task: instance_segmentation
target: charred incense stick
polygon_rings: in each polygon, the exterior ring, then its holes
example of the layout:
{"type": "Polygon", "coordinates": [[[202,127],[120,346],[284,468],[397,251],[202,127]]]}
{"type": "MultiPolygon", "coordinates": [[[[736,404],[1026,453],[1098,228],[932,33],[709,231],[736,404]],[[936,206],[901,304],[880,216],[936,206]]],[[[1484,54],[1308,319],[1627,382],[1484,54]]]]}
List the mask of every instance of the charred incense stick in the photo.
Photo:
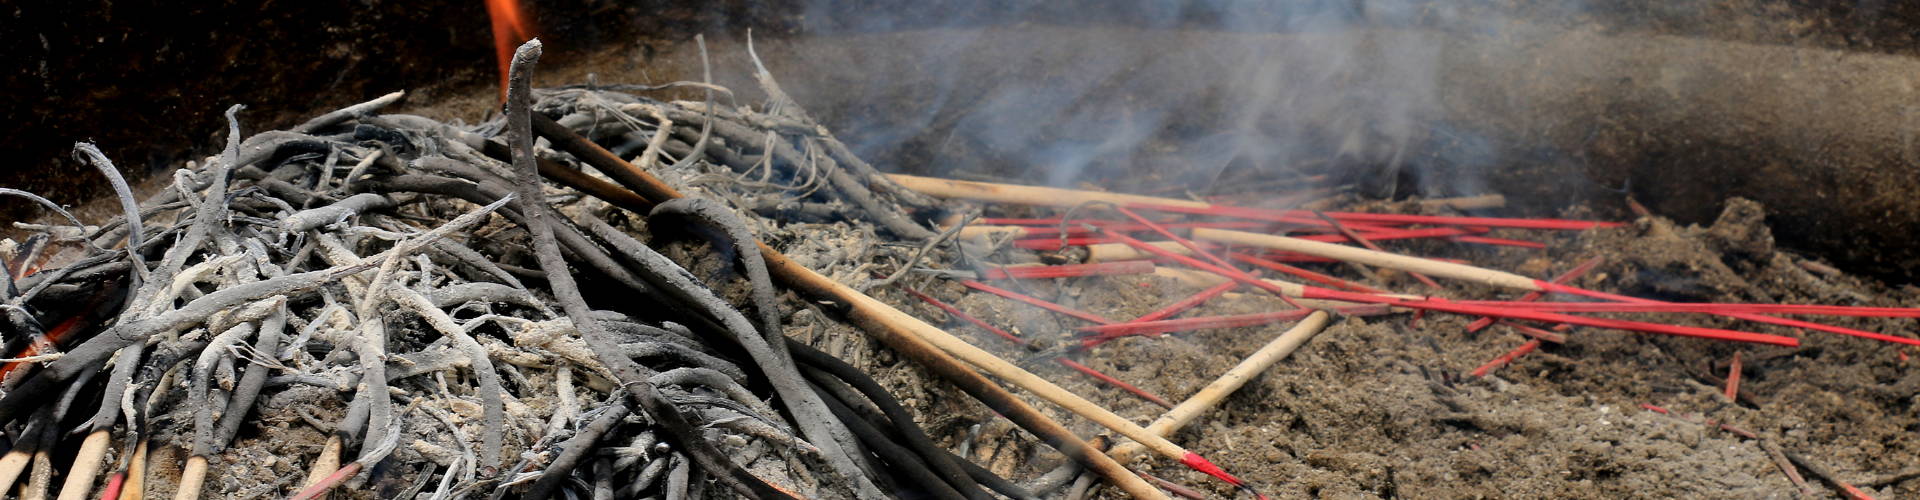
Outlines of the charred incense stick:
{"type": "MultiPolygon", "coordinates": [[[[1331,315],[1323,311],[1315,311],[1192,396],[1164,414],[1145,429],[1157,436],[1170,435],[1198,418],[1246,383],[1288,355],[1324,329],[1331,315]]],[[[1108,454],[1118,460],[1129,461],[1146,447],[1138,442],[1125,442],[1114,447],[1108,454]]]]}
{"type": "MultiPolygon", "coordinates": [[[[849,319],[865,332],[951,382],[1074,459],[1080,461],[1126,493],[1138,498],[1161,499],[1166,495],[1092,447],[1063,426],[983,376],[963,366],[957,357],[1081,414],[1105,426],[1122,425],[1121,434],[1145,436],[1157,445],[1155,450],[1196,468],[1212,465],[1195,454],[1193,463],[1185,459],[1189,453],[1164,439],[1154,440],[1136,425],[910,315],[815,272],[760,242],[760,249],[774,278],[808,296],[843,306],[849,319]]],[[[552,120],[536,113],[533,117],[535,129],[558,149],[565,150],[625,185],[625,189],[576,172],[542,172],[548,177],[627,209],[648,213],[652,204],[684,196],[651,175],[552,120]]]]}

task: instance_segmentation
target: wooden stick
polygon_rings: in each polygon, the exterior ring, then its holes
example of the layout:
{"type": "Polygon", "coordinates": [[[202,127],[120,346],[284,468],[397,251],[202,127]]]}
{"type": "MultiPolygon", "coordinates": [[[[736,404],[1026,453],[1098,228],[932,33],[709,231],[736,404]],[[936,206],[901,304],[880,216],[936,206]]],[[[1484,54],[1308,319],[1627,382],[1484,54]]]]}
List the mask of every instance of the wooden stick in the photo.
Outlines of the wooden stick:
{"type": "Polygon", "coordinates": [[[208,462],[205,456],[194,456],[189,458],[184,467],[178,487],[173,498],[177,500],[196,500],[200,495],[207,470],[208,462]]]}
{"type": "MultiPolygon", "coordinates": [[[[1149,425],[1146,430],[1156,436],[1168,436],[1200,417],[1247,382],[1281,360],[1324,329],[1331,315],[1323,311],[1315,311],[1192,396],[1164,414],[1149,425]]],[[[1123,462],[1129,461],[1147,447],[1136,441],[1127,441],[1116,446],[1107,454],[1123,462]]]]}
{"type": "MultiPolygon", "coordinates": [[[[901,286],[900,289],[917,298],[946,312],[948,315],[974,325],[1009,341],[1022,346],[1031,346],[1031,342],[984,321],[953,306],[910,287],[901,286]]],[[[1056,362],[1089,376],[1095,378],[1161,406],[1170,408],[1174,405],[1161,397],[1106,374],[1066,357],[1053,357],[1056,362]]]]}
{"type": "Polygon", "coordinates": [[[11,490],[21,474],[28,466],[34,454],[23,450],[16,449],[7,452],[4,456],[0,456],[0,491],[11,490]]]}
{"type": "Polygon", "coordinates": [[[1417,202],[1422,206],[1429,209],[1450,208],[1460,210],[1468,210],[1506,207],[1506,200],[1504,196],[1499,194],[1482,195],[1462,197],[1426,199],[1417,202]]]}
{"type": "MultiPolygon", "coordinates": [[[[1308,298],[1320,298],[1360,303],[1385,304],[1425,310],[1580,325],[1622,330],[1734,341],[1763,343],[1793,347],[1800,345],[1797,338],[1738,331],[1548,313],[1541,313],[1488,306],[1471,305],[1443,300],[1402,299],[1381,295],[1347,292],[1288,283],[1282,284],[1250,277],[1237,270],[1223,268],[1177,255],[1120,235],[1121,240],[1168,257],[1182,259],[1183,264],[1217,274],[1280,295],[1300,294],[1308,298]]],[[[1828,328],[1822,325],[1763,317],[1783,324],[1796,323],[1828,328]]],[[[1866,335],[1878,335],[1862,331],[1866,335]]],[[[1362,249],[1348,249],[1368,252],[1362,249]]]]}
{"type": "Polygon", "coordinates": [[[91,491],[93,481],[101,469],[110,438],[109,429],[100,429],[92,432],[85,438],[58,495],[57,500],[84,500],[91,491]]]}
{"type": "MultiPolygon", "coordinates": [[[[1315,212],[1315,215],[1326,221],[1340,234],[1344,236],[1350,241],[1358,244],[1367,249],[1379,252],[1385,251],[1371,240],[1322,212],[1315,212]]],[[[1417,272],[1408,273],[1434,290],[1445,290],[1442,286],[1430,278],[1417,272]]]]}
{"type": "Polygon", "coordinates": [[[1010,204],[1049,206],[1073,206],[1089,202],[1107,202],[1117,204],[1148,204],[1198,208],[1212,207],[1210,203],[1172,198],[1033,186],[953,180],[888,173],[887,177],[904,188],[939,198],[956,198],[1010,204]]]}
{"type": "MultiPolygon", "coordinates": [[[[42,448],[34,453],[31,470],[27,484],[21,496],[21,500],[45,500],[52,481],[52,459],[48,449],[42,448]]],[[[50,438],[47,442],[50,447],[53,442],[50,438]]]]}
{"type": "Polygon", "coordinates": [[[121,489],[120,500],[145,500],[145,483],[149,445],[149,439],[142,438],[137,444],[130,460],[125,481],[121,489]]]}
{"type": "MultiPolygon", "coordinates": [[[[1022,372],[1019,368],[982,351],[933,326],[807,268],[758,241],[770,273],[780,282],[810,297],[840,305],[850,321],[877,340],[952,383],[1075,460],[1081,462],[1127,494],[1137,498],[1166,499],[1165,494],[1091,446],[1056,421],[1038,411],[991,380],[965,367],[955,356],[982,355],[1003,367],[1022,372]],[[955,347],[951,354],[945,348],[955,347]]],[[[533,115],[535,130],[562,150],[572,154],[622,183],[626,189],[572,171],[542,174],[587,193],[608,193],[604,200],[641,213],[649,212],[653,203],[683,197],[677,190],[556,122],[537,113],[533,115]]],[[[1058,387],[1040,380],[1044,385],[1065,393],[1058,387]]]]}
{"type": "MultiPolygon", "coordinates": [[[[1212,203],[1182,199],[1108,192],[956,180],[887,173],[886,177],[902,187],[935,197],[965,199],[998,203],[1045,206],[1072,206],[1087,202],[1108,202],[1122,205],[1133,204],[1159,205],[1201,209],[1215,207],[1212,203]]],[[[1465,210],[1505,206],[1505,198],[1497,194],[1456,198],[1446,198],[1423,200],[1419,202],[1422,206],[1433,208],[1447,207],[1465,210]]]]}
{"type": "Polygon", "coordinates": [[[310,488],[319,484],[340,467],[340,455],[343,443],[338,433],[331,433],[326,441],[320,454],[303,484],[305,488],[310,488]]]}
{"type": "MultiPolygon", "coordinates": [[[[1377,266],[1514,289],[1572,294],[1619,302],[1656,304],[1660,301],[1592,291],[1535,279],[1512,273],[1447,262],[1435,261],[1358,248],[1281,236],[1206,228],[1193,230],[1194,238],[1220,242],[1256,246],[1368,264],[1377,266]]],[[[1890,342],[1920,345],[1919,340],[1809,322],[1748,313],[1724,312],[1717,315],[1749,321],[1798,328],[1804,328],[1890,342]]]]}
{"type": "Polygon", "coordinates": [[[1494,286],[1527,290],[1541,290],[1534,279],[1516,274],[1464,265],[1423,259],[1336,244],[1282,236],[1208,228],[1196,228],[1193,233],[1195,239],[1289,251],[1410,272],[1480,283],[1494,286]]]}
{"type": "MultiPolygon", "coordinates": [[[[856,313],[872,322],[886,325],[900,330],[990,374],[1124,436],[1140,441],[1156,453],[1196,468],[1196,464],[1206,463],[1203,458],[1102,407],[940,329],[846,286],[820,277],[824,283],[814,283],[830,296],[848,306],[852,314],[856,313]]],[[[805,268],[788,260],[783,265],[805,268]]]]}

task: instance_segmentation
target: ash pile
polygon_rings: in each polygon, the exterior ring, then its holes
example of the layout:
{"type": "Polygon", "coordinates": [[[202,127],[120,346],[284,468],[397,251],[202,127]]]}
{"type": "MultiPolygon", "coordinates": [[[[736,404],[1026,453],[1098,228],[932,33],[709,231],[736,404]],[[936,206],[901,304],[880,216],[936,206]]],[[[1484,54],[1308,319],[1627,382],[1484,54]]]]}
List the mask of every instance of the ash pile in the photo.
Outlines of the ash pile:
{"type": "MultiPolygon", "coordinates": [[[[111,220],[23,226],[36,233],[8,244],[5,337],[8,359],[0,409],[11,451],[0,462],[0,484],[16,485],[30,498],[147,497],[555,498],[730,497],[884,498],[906,489],[939,489],[956,498],[1028,494],[934,445],[885,388],[839,357],[875,352],[820,306],[783,295],[769,280],[756,235],[803,265],[847,283],[863,282],[887,239],[932,237],[915,219],[917,196],[894,188],[794,106],[762,75],[774,100],[764,111],[734,105],[727,89],[683,82],[706,101],[663,102],[636,95],[659,88],[556,88],[530,92],[535,119],[523,112],[471,126],[383,112],[399,93],[315,118],[292,129],[247,134],[240,107],[232,108],[225,152],[176,171],[166,187],[138,202],[104,153],[81,143],[75,153],[113,180],[125,213],[111,220]],[[537,180],[566,174],[576,186],[614,186],[607,176],[533,138],[528,119],[586,136],[692,196],[645,209],[615,207],[625,191],[588,193],[537,180]]],[[[513,102],[529,101],[524,70],[516,69],[513,102]]]]}

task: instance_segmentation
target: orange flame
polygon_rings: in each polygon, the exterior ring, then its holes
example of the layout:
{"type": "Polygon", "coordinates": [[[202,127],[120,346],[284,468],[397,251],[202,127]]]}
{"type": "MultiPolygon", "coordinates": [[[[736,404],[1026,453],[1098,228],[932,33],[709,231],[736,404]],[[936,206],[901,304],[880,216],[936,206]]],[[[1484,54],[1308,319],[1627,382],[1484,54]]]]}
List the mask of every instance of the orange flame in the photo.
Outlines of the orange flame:
{"type": "Polygon", "coordinates": [[[499,98],[504,103],[506,96],[510,61],[518,45],[534,37],[532,23],[516,0],[486,0],[486,5],[491,24],[498,65],[500,85],[499,98]]]}

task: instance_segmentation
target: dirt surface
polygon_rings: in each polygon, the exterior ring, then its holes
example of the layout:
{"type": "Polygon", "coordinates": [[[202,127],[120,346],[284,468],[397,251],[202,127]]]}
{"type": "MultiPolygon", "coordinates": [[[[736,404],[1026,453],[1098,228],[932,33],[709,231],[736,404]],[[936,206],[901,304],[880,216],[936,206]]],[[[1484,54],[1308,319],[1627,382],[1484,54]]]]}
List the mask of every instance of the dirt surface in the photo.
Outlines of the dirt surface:
{"type": "MultiPolygon", "coordinates": [[[[1920,449],[1912,434],[1920,373],[1892,344],[1815,332],[1806,333],[1699,317],[1658,317],[1654,320],[1794,335],[1805,342],[1795,349],[1576,328],[1565,345],[1548,345],[1481,379],[1466,373],[1526,341],[1505,326],[1466,334],[1468,318],[1436,314],[1417,319],[1405,315],[1339,319],[1304,347],[1174,439],[1280,497],[1541,498],[1687,497],[1692,498],[1792,498],[1794,487],[1758,442],[1699,422],[1702,417],[1748,430],[1792,454],[1804,456],[1883,499],[1920,495],[1912,459],[1920,449]],[[1719,380],[1735,351],[1744,356],[1740,403],[1726,399],[1719,380]],[[1692,420],[1643,409],[1655,404],[1692,420]]],[[[1711,226],[1678,226],[1663,218],[1642,218],[1623,228],[1554,235],[1545,251],[1423,244],[1386,246],[1425,256],[1464,258],[1481,265],[1546,277],[1592,256],[1606,259],[1579,286],[1665,300],[1920,306],[1920,294],[1888,289],[1850,276],[1809,272],[1802,257],[1775,250],[1759,204],[1735,199],[1711,226]]],[[[1186,397],[1289,326],[1223,329],[1115,341],[1077,358],[1086,364],[1177,402],[1186,397]]],[[[1198,290],[1176,280],[1151,276],[1092,278],[1020,283],[1012,288],[1111,318],[1135,317],[1198,290]]],[[[1068,330],[1087,323],[941,282],[919,282],[921,286],[994,324],[1044,342],[1066,342],[1068,330]]],[[[1026,367],[1143,424],[1160,414],[1161,408],[1050,363],[1027,363],[1026,367]]],[[[1034,452],[1030,440],[1001,436],[989,422],[972,458],[1010,468],[1011,476],[1035,475],[1058,463],[1057,455],[1034,452]]],[[[961,442],[971,425],[989,420],[976,409],[957,417],[952,406],[923,404],[929,431],[961,442]]],[[[1225,497],[1232,489],[1162,460],[1140,462],[1154,474],[1225,497]]],[[[1185,316],[1256,312],[1285,307],[1272,298],[1246,296],[1211,303],[1185,316]]],[[[1026,355],[1000,339],[949,317],[943,325],[1014,360],[1026,355]]],[[[1830,324],[1898,334],[1912,331],[1908,321],[1834,319],[1830,324]]],[[[1510,297],[1517,294],[1450,284],[1444,295],[1462,299],[1510,297]]],[[[921,318],[940,319],[944,314],[909,297],[884,295],[921,318]]],[[[1423,286],[1400,275],[1391,289],[1420,294],[1423,286]]],[[[1836,492],[1803,469],[1818,497],[1836,492]]],[[[1315,266],[1320,271],[1354,277],[1337,266],[1315,266]]]]}

